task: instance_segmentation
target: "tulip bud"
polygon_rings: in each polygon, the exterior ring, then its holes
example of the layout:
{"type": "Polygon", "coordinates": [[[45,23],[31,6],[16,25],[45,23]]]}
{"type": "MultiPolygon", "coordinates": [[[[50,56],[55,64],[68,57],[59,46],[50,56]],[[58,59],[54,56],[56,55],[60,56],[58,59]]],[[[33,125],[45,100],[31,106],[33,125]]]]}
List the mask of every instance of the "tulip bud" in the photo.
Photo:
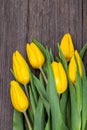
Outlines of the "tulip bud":
{"type": "Polygon", "coordinates": [[[67,89],[67,77],[64,69],[61,63],[59,62],[60,63],[54,62],[52,62],[52,67],[54,75],[56,86],[57,91],[58,93],[62,93],[66,91],[65,90],[67,89]]]}
{"type": "MultiPolygon", "coordinates": [[[[69,66],[69,76],[72,82],[75,83],[76,81],[76,62],[74,57],[74,55],[70,61],[69,66]]],[[[75,54],[76,58],[79,70],[80,74],[80,77],[82,77],[82,62],[79,54],[77,50],[76,49],[75,54]]]]}
{"type": "Polygon", "coordinates": [[[38,47],[32,42],[31,44],[27,44],[26,47],[28,58],[30,63],[33,68],[38,69],[42,67],[45,61],[45,57],[44,56],[38,47]]]}
{"type": "Polygon", "coordinates": [[[10,93],[12,104],[15,109],[20,112],[25,112],[27,109],[29,105],[29,103],[27,97],[22,89],[18,83],[19,82],[17,82],[13,80],[13,81],[10,82],[10,93]]]}
{"type": "Polygon", "coordinates": [[[60,44],[60,47],[67,61],[69,61],[72,57],[74,54],[74,48],[71,36],[68,32],[67,34],[64,35],[60,44]]]}
{"type": "Polygon", "coordinates": [[[13,53],[13,69],[15,77],[17,80],[19,82],[24,85],[29,83],[30,78],[29,75],[29,69],[27,64],[25,60],[21,54],[17,51],[13,53]]]}

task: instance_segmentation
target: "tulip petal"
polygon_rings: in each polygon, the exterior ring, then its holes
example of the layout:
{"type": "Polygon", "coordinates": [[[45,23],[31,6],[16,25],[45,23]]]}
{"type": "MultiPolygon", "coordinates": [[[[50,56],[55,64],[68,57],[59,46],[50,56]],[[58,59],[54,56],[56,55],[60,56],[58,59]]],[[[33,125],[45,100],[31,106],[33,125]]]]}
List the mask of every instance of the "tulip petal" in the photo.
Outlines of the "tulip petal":
{"type": "Polygon", "coordinates": [[[33,68],[40,69],[38,68],[42,67],[45,61],[44,55],[42,53],[38,47],[32,42],[31,44],[27,44],[26,47],[28,57],[29,61],[33,68]]]}
{"type": "Polygon", "coordinates": [[[60,45],[61,51],[62,49],[63,54],[68,62],[72,57],[74,54],[74,48],[71,36],[68,32],[67,34],[64,35],[61,41],[60,45]]]}
{"type": "Polygon", "coordinates": [[[10,82],[10,87],[11,85],[10,89],[10,93],[12,104],[16,110],[20,111],[21,112],[27,111],[25,110],[28,108],[29,104],[28,100],[24,92],[20,86],[17,82],[13,80],[13,81],[10,82]]]}
{"type": "Polygon", "coordinates": [[[26,83],[27,85],[30,79],[29,76],[28,66],[22,55],[17,51],[14,53],[13,54],[13,68],[14,74],[17,80],[21,83],[25,85],[26,83]]]}

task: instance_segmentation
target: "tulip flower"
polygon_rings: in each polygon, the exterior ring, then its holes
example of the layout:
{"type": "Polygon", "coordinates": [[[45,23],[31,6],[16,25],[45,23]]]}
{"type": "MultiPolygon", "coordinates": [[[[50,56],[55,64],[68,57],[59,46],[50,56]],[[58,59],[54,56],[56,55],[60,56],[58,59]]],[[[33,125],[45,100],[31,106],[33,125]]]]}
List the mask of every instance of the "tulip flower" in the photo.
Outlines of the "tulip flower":
{"type": "Polygon", "coordinates": [[[10,93],[12,104],[14,107],[14,108],[20,112],[22,112],[26,111],[29,105],[29,103],[27,97],[24,92],[20,86],[17,82],[13,80],[13,81],[10,82],[10,93]]]}
{"type": "Polygon", "coordinates": [[[61,49],[67,61],[71,61],[70,60],[74,54],[74,47],[71,36],[68,32],[67,34],[64,35],[61,41],[60,46],[61,49]]]}
{"type": "MultiPolygon", "coordinates": [[[[72,82],[75,83],[76,81],[76,62],[74,57],[74,55],[70,61],[69,66],[69,76],[72,82]]],[[[76,58],[79,69],[80,75],[81,78],[82,76],[82,62],[79,54],[77,50],[76,49],[75,54],[76,58]]]]}
{"type": "Polygon", "coordinates": [[[30,78],[29,75],[29,69],[27,64],[25,60],[21,54],[17,51],[16,50],[13,54],[13,69],[15,77],[17,81],[24,85],[29,83],[30,78]]]}
{"type": "Polygon", "coordinates": [[[30,63],[32,67],[36,69],[40,69],[41,72],[43,76],[46,83],[47,83],[47,79],[43,70],[42,67],[45,61],[45,58],[43,54],[39,48],[32,42],[33,43],[28,44],[27,42],[26,49],[28,58],[30,63]]]}
{"type": "Polygon", "coordinates": [[[29,106],[29,102],[27,97],[22,89],[18,83],[19,82],[17,82],[13,80],[13,81],[10,82],[10,93],[12,104],[15,109],[20,112],[23,112],[24,115],[27,123],[30,130],[32,130],[32,127],[28,118],[26,111],[29,106]]]}
{"type": "Polygon", "coordinates": [[[52,67],[54,75],[56,85],[56,89],[59,94],[65,92],[65,91],[67,88],[67,78],[66,73],[61,63],[59,61],[58,63],[54,61],[53,63],[52,61],[52,67]]]}
{"type": "Polygon", "coordinates": [[[45,57],[44,56],[38,47],[32,42],[31,44],[27,44],[26,47],[28,58],[30,63],[33,68],[38,69],[43,66],[43,65],[45,61],[45,57]]]}

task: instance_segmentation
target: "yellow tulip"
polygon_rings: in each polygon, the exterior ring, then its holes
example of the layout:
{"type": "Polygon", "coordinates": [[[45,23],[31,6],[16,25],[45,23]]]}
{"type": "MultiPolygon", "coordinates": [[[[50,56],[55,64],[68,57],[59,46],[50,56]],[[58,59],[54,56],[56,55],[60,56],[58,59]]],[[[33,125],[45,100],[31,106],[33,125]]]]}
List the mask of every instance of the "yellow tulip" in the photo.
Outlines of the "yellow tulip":
{"type": "Polygon", "coordinates": [[[71,36],[69,33],[68,33],[64,35],[61,41],[60,46],[61,49],[67,61],[69,61],[72,57],[74,54],[74,48],[71,36]]]}
{"type": "Polygon", "coordinates": [[[29,83],[30,78],[29,75],[29,69],[27,64],[25,60],[21,54],[17,51],[16,50],[13,54],[13,68],[14,74],[18,82],[19,82],[24,85],[29,83]]]}
{"type": "Polygon", "coordinates": [[[15,109],[20,112],[25,112],[27,109],[29,105],[29,103],[27,97],[22,89],[18,83],[19,82],[17,82],[13,80],[13,81],[10,82],[10,93],[12,104],[15,109]]]}
{"type": "Polygon", "coordinates": [[[54,75],[56,85],[56,89],[58,93],[62,93],[65,92],[66,88],[67,90],[67,78],[66,73],[61,63],[59,61],[58,63],[54,61],[53,63],[52,61],[52,67],[54,75]]]}
{"type": "MultiPolygon", "coordinates": [[[[76,81],[76,64],[74,56],[73,56],[71,60],[70,59],[69,68],[69,76],[72,82],[75,83],[76,81]]],[[[76,58],[79,69],[80,75],[81,78],[82,76],[82,63],[81,59],[77,50],[76,49],[75,54],[76,58]]]]}
{"type": "Polygon", "coordinates": [[[38,69],[42,67],[45,61],[45,57],[44,56],[38,47],[32,42],[32,43],[26,45],[26,49],[28,57],[30,63],[33,68],[38,69]]]}

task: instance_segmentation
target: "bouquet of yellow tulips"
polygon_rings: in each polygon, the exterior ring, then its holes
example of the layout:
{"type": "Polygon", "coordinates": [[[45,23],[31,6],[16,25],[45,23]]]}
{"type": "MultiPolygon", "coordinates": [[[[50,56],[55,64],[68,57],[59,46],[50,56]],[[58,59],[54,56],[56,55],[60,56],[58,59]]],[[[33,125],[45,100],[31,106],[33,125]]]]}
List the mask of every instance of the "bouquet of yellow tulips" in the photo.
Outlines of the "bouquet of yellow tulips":
{"type": "Polygon", "coordinates": [[[18,50],[17,50],[13,53],[12,62],[12,67],[11,71],[15,79],[10,82],[10,95],[13,107],[14,107],[13,122],[13,130],[87,130],[87,82],[86,71],[82,60],[85,52],[87,48],[87,44],[86,43],[79,53],[75,48],[74,50],[74,45],[70,34],[68,33],[63,36],[63,37],[60,44],[57,44],[58,50],[58,55],[55,59],[54,57],[50,48],[50,50],[46,47],[45,47],[35,39],[32,39],[32,43],[27,43],[26,48],[27,55],[29,62],[29,66],[28,64],[18,50]],[[36,75],[31,71],[31,67],[34,69],[39,69],[39,73],[40,74],[36,75]]]}

